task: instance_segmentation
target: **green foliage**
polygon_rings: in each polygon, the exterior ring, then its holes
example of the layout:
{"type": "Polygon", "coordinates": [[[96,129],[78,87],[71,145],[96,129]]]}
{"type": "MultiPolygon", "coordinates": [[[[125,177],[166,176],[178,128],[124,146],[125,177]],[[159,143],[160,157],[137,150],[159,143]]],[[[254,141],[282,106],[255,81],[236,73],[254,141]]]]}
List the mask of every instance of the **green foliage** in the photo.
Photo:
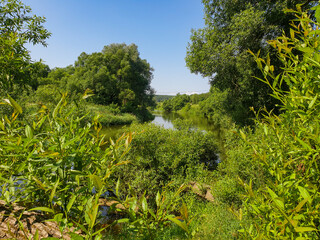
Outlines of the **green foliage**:
{"type": "Polygon", "coordinates": [[[135,194],[131,197],[127,197],[124,201],[120,201],[124,206],[128,206],[123,212],[127,213],[128,218],[123,218],[117,221],[120,223],[127,223],[127,230],[134,232],[135,238],[144,239],[149,239],[154,238],[157,233],[164,231],[164,228],[171,225],[172,222],[181,227],[184,231],[188,233],[188,227],[187,225],[189,221],[188,216],[188,211],[185,204],[181,204],[181,200],[180,196],[181,192],[185,189],[185,185],[181,185],[174,193],[169,191],[169,184],[162,189],[161,193],[158,191],[155,197],[151,199],[155,202],[149,205],[147,198],[144,193],[139,199],[135,194]],[[180,212],[181,216],[176,217],[173,213],[179,208],[184,209],[180,212]]]}
{"type": "MultiPolygon", "coordinates": [[[[278,116],[268,112],[263,112],[263,118],[257,121],[256,132],[252,134],[241,131],[239,132],[247,146],[251,147],[251,156],[248,160],[259,165],[262,172],[264,184],[259,187],[253,187],[254,179],[247,181],[242,181],[246,193],[246,207],[247,215],[252,217],[253,222],[250,227],[244,227],[241,236],[245,239],[251,238],[256,239],[319,239],[319,208],[320,204],[319,183],[319,133],[320,127],[319,116],[320,112],[319,91],[319,72],[320,67],[319,46],[319,23],[311,20],[309,16],[298,7],[298,11],[287,10],[295,14],[297,19],[291,26],[290,34],[279,37],[269,43],[279,52],[279,59],[284,67],[281,73],[277,75],[269,58],[263,59],[256,55],[255,59],[264,76],[261,81],[267,84],[272,90],[273,96],[281,102],[282,115],[278,116]],[[290,87],[285,92],[281,86],[285,83],[290,87]]],[[[320,11],[319,6],[314,8],[317,17],[320,11]]]]}
{"type": "Polygon", "coordinates": [[[238,230],[241,229],[240,221],[235,217],[229,209],[229,206],[222,203],[223,202],[213,203],[209,203],[201,201],[195,198],[190,198],[186,201],[190,209],[193,214],[197,214],[191,224],[191,231],[193,231],[193,239],[200,239],[209,240],[214,239],[225,240],[238,239],[238,230]]]}
{"type": "MultiPolygon", "coordinates": [[[[275,70],[279,73],[281,66],[281,61],[277,61],[276,52],[267,43],[267,41],[281,35],[282,31],[289,31],[289,21],[294,18],[294,14],[284,14],[283,8],[294,8],[296,4],[301,4],[300,0],[289,1],[279,0],[275,1],[263,0],[203,0],[205,15],[204,17],[206,26],[202,29],[194,30],[191,37],[191,42],[188,47],[186,61],[188,66],[192,72],[200,74],[211,79],[211,85],[223,92],[227,91],[228,95],[224,104],[226,106],[225,110],[237,123],[244,124],[253,123],[249,120],[255,116],[250,112],[249,107],[253,107],[256,109],[266,106],[269,110],[273,109],[278,102],[277,100],[269,96],[272,92],[266,85],[254,79],[253,76],[262,77],[260,70],[257,67],[247,50],[250,49],[255,52],[260,51],[262,56],[266,56],[270,53],[270,57],[275,63],[275,70]]],[[[307,3],[302,7],[306,7],[312,3],[307,3]]],[[[281,87],[286,88],[285,84],[281,87]]]]}
{"type": "Polygon", "coordinates": [[[14,85],[18,83],[19,87],[30,84],[33,85],[32,81],[32,65],[30,62],[29,52],[25,48],[25,44],[28,42],[35,44],[41,44],[47,46],[45,41],[51,34],[41,25],[45,22],[45,18],[36,16],[30,16],[31,11],[30,7],[26,6],[19,0],[1,0],[0,5],[0,85],[0,94],[11,93],[14,89],[14,85]]]}
{"type": "Polygon", "coordinates": [[[155,94],[154,99],[157,103],[170,99],[174,97],[173,95],[156,95],[155,94]]]}
{"type": "Polygon", "coordinates": [[[228,91],[221,92],[219,89],[213,87],[210,89],[210,93],[207,98],[200,102],[199,103],[200,108],[200,112],[207,118],[213,121],[216,125],[220,125],[226,127],[230,124],[231,120],[228,120],[226,109],[228,108],[227,104],[228,91]]]}
{"type": "Polygon", "coordinates": [[[134,115],[127,113],[120,113],[120,108],[116,105],[112,104],[108,106],[98,105],[92,104],[88,104],[84,107],[88,113],[85,118],[85,121],[89,121],[97,117],[99,118],[99,121],[103,127],[108,127],[114,125],[129,125],[134,122],[138,120],[137,119],[134,115]]]}
{"type": "Polygon", "coordinates": [[[0,160],[1,173],[0,178],[0,184],[2,188],[1,198],[9,205],[17,201],[26,206],[32,206],[34,210],[39,210],[48,213],[54,221],[59,222],[62,231],[74,223],[88,236],[87,240],[100,233],[95,227],[98,217],[98,201],[100,196],[112,187],[110,177],[118,166],[126,164],[125,155],[128,150],[132,135],[124,136],[109,145],[100,133],[101,125],[96,121],[82,125],[81,118],[75,114],[76,107],[67,108],[67,102],[65,94],[51,112],[43,106],[32,118],[21,117],[23,111],[19,104],[9,96],[3,103],[10,105],[14,110],[11,116],[4,115],[0,122],[0,160]]]}
{"type": "Polygon", "coordinates": [[[146,191],[148,195],[154,196],[157,191],[160,191],[161,187],[172,181],[176,184],[180,184],[187,181],[198,179],[203,182],[206,177],[210,178],[210,172],[207,170],[212,170],[216,168],[217,162],[217,148],[214,140],[212,134],[194,130],[190,130],[190,126],[184,126],[184,124],[180,124],[180,130],[165,129],[161,127],[149,124],[139,126],[135,125],[130,128],[137,133],[133,142],[131,150],[128,154],[131,164],[124,166],[116,175],[120,177],[121,182],[129,185],[138,193],[142,194],[146,191]]]}
{"type": "Polygon", "coordinates": [[[152,69],[147,61],[140,58],[137,46],[133,44],[128,46],[124,44],[112,44],[103,48],[102,52],[89,54],[83,53],[80,55],[75,63],[75,72],[70,77],[67,82],[67,88],[80,93],[84,92],[88,88],[94,91],[93,101],[98,104],[106,105],[112,103],[127,105],[130,102],[135,108],[139,105],[146,106],[152,103],[153,91],[150,85],[152,77],[152,69]]]}
{"type": "MultiPolygon", "coordinates": [[[[103,48],[102,52],[89,54],[83,53],[79,56],[74,66],[68,66],[65,68],[56,68],[49,72],[47,77],[43,77],[38,80],[39,86],[33,97],[33,102],[41,102],[48,105],[52,101],[60,97],[60,92],[68,91],[72,100],[78,102],[83,92],[91,90],[93,94],[91,98],[86,101],[91,105],[102,106],[117,105],[122,113],[131,113],[137,116],[140,121],[146,121],[154,119],[147,109],[148,106],[154,106],[153,95],[153,90],[150,85],[152,77],[152,69],[147,61],[140,58],[137,46],[133,44],[128,46],[124,44],[112,44],[103,48]]],[[[132,122],[130,115],[120,116],[113,116],[109,114],[104,117],[101,121],[105,122],[105,125],[111,125],[122,124],[132,122]]],[[[88,105],[90,111],[93,108],[88,105]]]]}
{"type": "Polygon", "coordinates": [[[163,101],[162,106],[163,110],[167,112],[177,111],[181,109],[189,102],[190,102],[190,96],[189,96],[185,94],[182,95],[178,94],[173,98],[171,98],[167,100],[163,101]]]}

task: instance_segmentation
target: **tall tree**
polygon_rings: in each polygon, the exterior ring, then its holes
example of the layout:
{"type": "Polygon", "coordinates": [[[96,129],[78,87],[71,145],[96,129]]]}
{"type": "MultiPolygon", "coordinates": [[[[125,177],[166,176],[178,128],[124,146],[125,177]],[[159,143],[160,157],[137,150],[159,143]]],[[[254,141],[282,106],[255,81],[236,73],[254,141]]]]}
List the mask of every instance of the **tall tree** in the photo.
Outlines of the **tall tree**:
{"type": "Polygon", "coordinates": [[[152,72],[153,70],[150,65],[145,59],[141,59],[138,48],[135,44],[128,45],[124,44],[111,44],[103,48],[102,52],[100,52],[89,54],[83,53],[80,55],[75,63],[75,71],[67,80],[66,78],[68,88],[72,91],[83,92],[88,88],[92,90],[96,95],[92,98],[95,103],[106,105],[113,103],[120,104],[126,104],[130,101],[133,107],[143,106],[144,107],[153,102],[152,100],[154,92],[150,85],[153,76],[152,72]]]}
{"type": "MultiPolygon", "coordinates": [[[[266,42],[274,38],[289,30],[290,22],[294,17],[294,15],[285,13],[283,9],[291,9],[296,7],[296,4],[302,4],[303,9],[311,6],[313,1],[289,0],[203,0],[205,15],[205,28],[192,31],[191,42],[188,46],[186,59],[187,65],[193,73],[199,73],[204,76],[210,78],[211,85],[221,91],[228,91],[228,96],[226,99],[228,102],[226,110],[233,118],[237,123],[247,123],[249,116],[249,107],[260,108],[264,106],[270,109],[275,107],[276,101],[268,95],[272,92],[264,84],[253,78],[253,76],[262,76],[253,59],[247,51],[260,52],[261,57],[269,55],[269,57],[276,60],[276,52],[266,42]]],[[[281,67],[279,60],[276,66],[281,67]]]]}
{"type": "Polygon", "coordinates": [[[0,93],[12,92],[15,85],[20,85],[18,86],[29,84],[29,82],[32,77],[32,72],[30,72],[30,66],[31,62],[29,53],[25,46],[27,42],[34,44],[41,44],[46,46],[46,40],[51,34],[44,28],[43,23],[45,22],[45,18],[34,15],[31,15],[31,8],[25,5],[20,0],[0,0],[0,93]]]}

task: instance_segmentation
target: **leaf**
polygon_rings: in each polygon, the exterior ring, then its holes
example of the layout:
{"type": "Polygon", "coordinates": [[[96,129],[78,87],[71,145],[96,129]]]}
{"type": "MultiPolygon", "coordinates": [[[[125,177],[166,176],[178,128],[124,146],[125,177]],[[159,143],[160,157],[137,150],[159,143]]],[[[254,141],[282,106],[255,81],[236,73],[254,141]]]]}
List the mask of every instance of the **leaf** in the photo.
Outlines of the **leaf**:
{"type": "Polygon", "coordinates": [[[12,169],[8,166],[4,165],[0,165],[0,168],[6,169],[7,170],[12,169]]]}
{"type": "Polygon", "coordinates": [[[34,240],[39,240],[39,233],[37,228],[34,236],[34,240]]]}
{"type": "Polygon", "coordinates": [[[311,10],[315,10],[315,16],[317,20],[318,23],[320,23],[320,9],[319,5],[312,7],[311,10]]]}
{"type": "Polygon", "coordinates": [[[243,139],[246,140],[246,136],[244,132],[241,130],[240,129],[240,134],[243,139]]]}
{"type": "Polygon", "coordinates": [[[291,27],[290,30],[290,35],[293,40],[295,37],[294,38],[295,32],[291,27]]]}
{"type": "Polygon", "coordinates": [[[73,195],[71,199],[70,200],[67,205],[67,210],[66,208],[68,214],[68,212],[69,212],[73,204],[77,197],[77,195],[73,195]]]}
{"type": "Polygon", "coordinates": [[[5,127],[2,121],[0,119],[0,128],[4,131],[5,131],[5,127]]]}
{"type": "Polygon", "coordinates": [[[59,109],[63,102],[65,97],[63,96],[62,96],[59,102],[56,106],[52,114],[53,118],[55,119],[57,115],[59,109]]]}
{"type": "Polygon", "coordinates": [[[296,227],[295,230],[297,232],[307,232],[318,231],[316,228],[310,227],[296,227]]]}
{"type": "Polygon", "coordinates": [[[188,219],[188,210],[186,204],[183,202],[180,210],[181,214],[185,221],[186,220],[188,219]]]}
{"type": "Polygon", "coordinates": [[[54,213],[55,212],[51,209],[46,207],[38,207],[30,209],[27,211],[41,211],[54,213]]]}
{"type": "Polygon", "coordinates": [[[309,105],[308,108],[309,109],[311,109],[316,101],[318,96],[316,95],[312,100],[309,105]]]}
{"type": "Polygon", "coordinates": [[[123,218],[116,221],[118,223],[127,223],[131,221],[127,218],[123,218]]]}
{"type": "Polygon", "coordinates": [[[25,133],[28,139],[29,137],[29,139],[33,138],[33,130],[28,124],[25,128],[25,133]]]}
{"type": "Polygon", "coordinates": [[[9,95],[7,95],[9,99],[10,103],[10,104],[15,110],[17,112],[21,114],[22,113],[22,109],[20,105],[9,95]]]}
{"type": "Polygon", "coordinates": [[[70,236],[72,240],[83,240],[85,239],[81,236],[75,233],[71,233],[73,232],[69,233],[70,236]]]}
{"type": "Polygon", "coordinates": [[[39,180],[35,177],[32,177],[33,180],[39,185],[41,189],[46,190],[47,186],[44,184],[39,180]]]}
{"type": "Polygon", "coordinates": [[[145,196],[142,197],[142,203],[141,201],[142,206],[142,210],[145,212],[149,211],[148,210],[148,206],[145,196]]]}
{"type": "Polygon", "coordinates": [[[168,219],[174,223],[187,232],[188,232],[188,230],[187,226],[185,222],[180,220],[176,218],[171,218],[173,217],[168,216],[168,219]]]}
{"type": "Polygon", "coordinates": [[[115,189],[116,191],[116,195],[118,198],[119,194],[119,190],[120,182],[120,178],[118,178],[115,189]]]}
{"type": "Polygon", "coordinates": [[[156,205],[159,207],[160,206],[160,202],[161,196],[158,190],[156,197],[156,205]]]}
{"type": "Polygon", "coordinates": [[[300,186],[298,186],[299,191],[301,195],[304,199],[308,199],[308,202],[311,203],[312,201],[311,197],[306,189],[300,186]]]}
{"type": "Polygon", "coordinates": [[[282,210],[284,210],[284,204],[282,200],[278,197],[276,193],[274,193],[268,186],[267,189],[273,201],[276,205],[277,206],[282,210]]]}
{"type": "Polygon", "coordinates": [[[301,210],[301,209],[309,199],[310,198],[306,198],[303,200],[296,206],[295,211],[298,212],[301,210]]]}
{"type": "Polygon", "coordinates": [[[59,178],[54,185],[50,195],[49,202],[51,203],[55,195],[57,187],[59,183],[59,178]]]}
{"type": "Polygon", "coordinates": [[[45,116],[39,120],[36,125],[37,125],[38,128],[41,128],[42,124],[43,124],[47,117],[48,116],[45,116]]]}
{"type": "Polygon", "coordinates": [[[308,150],[312,150],[313,149],[309,146],[310,145],[306,143],[302,140],[297,137],[296,136],[297,141],[306,149],[308,150]]]}
{"type": "Polygon", "coordinates": [[[63,217],[63,213],[60,213],[55,215],[53,220],[55,220],[53,221],[60,223],[58,222],[62,222],[63,217]]]}
{"type": "Polygon", "coordinates": [[[88,88],[87,88],[84,93],[82,97],[82,99],[86,99],[87,98],[96,95],[92,93],[94,92],[90,89],[88,88]]]}
{"type": "Polygon", "coordinates": [[[103,184],[101,180],[98,176],[94,175],[90,175],[91,180],[92,180],[95,187],[99,191],[103,188],[103,184]]]}

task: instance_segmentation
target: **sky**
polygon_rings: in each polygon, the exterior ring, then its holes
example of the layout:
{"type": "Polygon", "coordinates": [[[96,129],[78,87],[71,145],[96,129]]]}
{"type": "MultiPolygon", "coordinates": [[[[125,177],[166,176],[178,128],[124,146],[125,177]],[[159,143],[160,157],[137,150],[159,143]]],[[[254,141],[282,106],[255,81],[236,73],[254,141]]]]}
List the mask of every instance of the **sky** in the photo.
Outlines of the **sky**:
{"type": "Polygon", "coordinates": [[[46,17],[45,27],[53,34],[47,41],[48,45],[45,49],[42,45],[28,46],[32,59],[37,61],[41,59],[52,68],[57,67],[65,67],[74,63],[82,52],[90,53],[99,52],[107,45],[114,43],[136,44],[140,53],[140,57],[147,60],[154,69],[154,76],[151,86],[156,90],[156,94],[197,93],[208,92],[210,87],[207,79],[195,74],[191,74],[185,63],[185,58],[188,44],[191,34],[191,29],[196,29],[204,27],[203,12],[203,6],[200,0],[21,0],[27,5],[31,7],[33,14],[46,17]]]}

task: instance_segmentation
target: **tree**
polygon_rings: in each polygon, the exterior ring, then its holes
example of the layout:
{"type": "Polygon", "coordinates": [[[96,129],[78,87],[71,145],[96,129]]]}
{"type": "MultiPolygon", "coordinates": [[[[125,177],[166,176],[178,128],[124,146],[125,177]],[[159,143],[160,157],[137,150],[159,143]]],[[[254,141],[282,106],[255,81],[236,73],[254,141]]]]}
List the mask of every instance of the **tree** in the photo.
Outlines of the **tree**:
{"type": "Polygon", "coordinates": [[[153,76],[152,72],[153,70],[148,62],[144,59],[140,58],[137,46],[134,44],[129,45],[123,44],[111,44],[103,48],[102,52],[98,52],[90,54],[83,53],[80,55],[75,63],[75,71],[67,80],[67,85],[69,90],[81,93],[85,91],[86,88],[92,89],[95,95],[92,99],[95,103],[105,105],[113,103],[121,105],[130,101],[130,105],[136,108],[139,107],[145,107],[149,105],[153,102],[153,96],[154,92],[150,85],[153,76]]]}
{"type": "Polygon", "coordinates": [[[0,93],[11,92],[13,91],[15,85],[23,86],[29,84],[29,82],[32,77],[32,71],[30,72],[31,67],[30,66],[31,62],[29,53],[25,46],[27,42],[34,44],[41,44],[46,47],[46,40],[51,34],[44,28],[43,24],[45,21],[45,17],[31,16],[31,8],[25,5],[20,0],[0,0],[0,93]]]}
{"type": "MultiPolygon", "coordinates": [[[[267,0],[203,0],[205,12],[205,22],[206,26],[202,29],[192,30],[191,42],[188,46],[186,60],[188,68],[194,73],[199,73],[206,77],[210,77],[211,86],[220,91],[228,91],[227,104],[227,113],[231,115],[236,122],[241,123],[248,123],[249,111],[249,107],[253,107],[258,109],[265,106],[269,109],[275,108],[277,101],[270,97],[271,91],[264,84],[252,77],[253,76],[261,77],[261,73],[258,69],[254,61],[248,52],[249,49],[254,52],[260,51],[260,56],[268,56],[278,62],[275,66],[281,67],[281,63],[276,57],[277,53],[267,43],[267,41],[275,38],[285,32],[289,32],[290,21],[295,17],[291,14],[285,14],[283,10],[287,8],[295,8],[296,4],[301,4],[301,0],[277,0],[273,1],[267,0]]],[[[304,8],[309,7],[313,1],[305,1],[304,8]]]]}

